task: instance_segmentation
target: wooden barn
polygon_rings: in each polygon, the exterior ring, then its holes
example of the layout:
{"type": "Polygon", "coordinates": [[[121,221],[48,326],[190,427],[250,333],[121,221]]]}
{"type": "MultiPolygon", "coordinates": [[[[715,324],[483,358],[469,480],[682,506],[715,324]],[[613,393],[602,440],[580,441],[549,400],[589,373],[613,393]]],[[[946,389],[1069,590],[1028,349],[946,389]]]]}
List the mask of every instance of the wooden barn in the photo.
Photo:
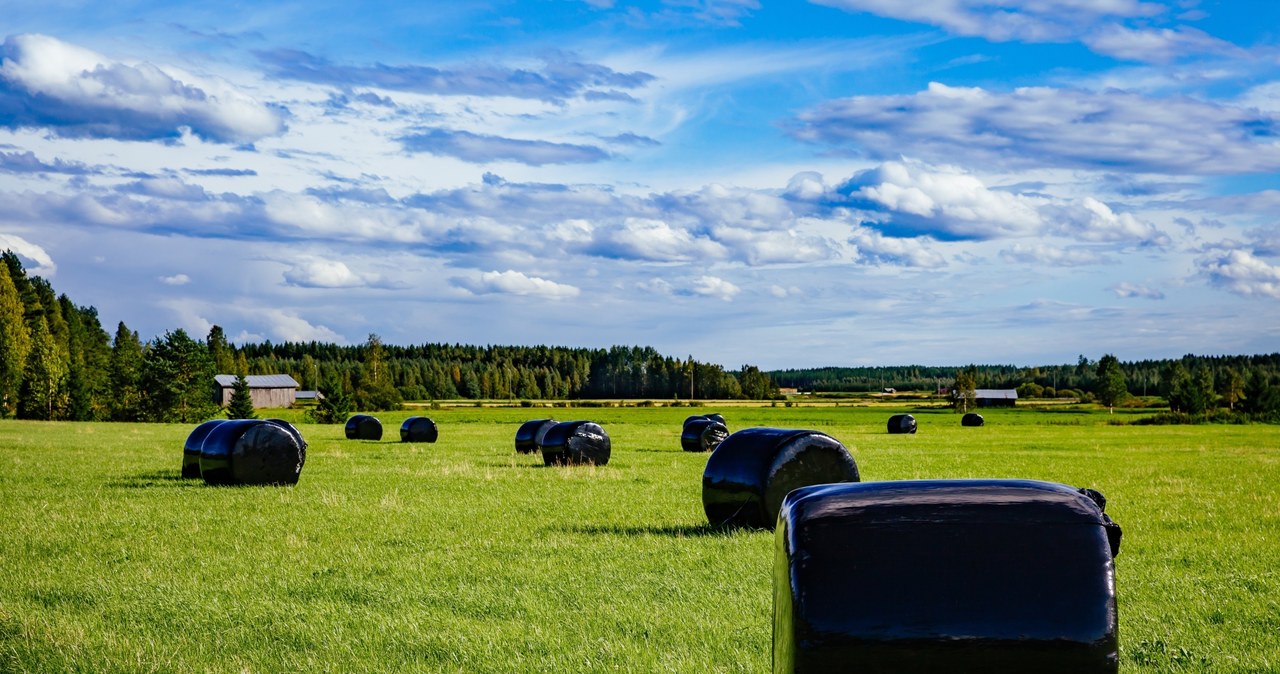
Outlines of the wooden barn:
{"type": "MultiPolygon", "coordinates": [[[[290,376],[282,373],[272,375],[248,375],[247,378],[254,408],[287,408],[294,404],[296,392],[300,384],[290,376]]],[[[232,396],[236,379],[236,375],[226,374],[217,374],[215,378],[217,389],[215,400],[222,406],[228,405],[232,396]]]]}
{"type": "Polygon", "coordinates": [[[976,389],[975,393],[976,407],[1014,407],[1018,397],[1016,389],[976,389]]]}

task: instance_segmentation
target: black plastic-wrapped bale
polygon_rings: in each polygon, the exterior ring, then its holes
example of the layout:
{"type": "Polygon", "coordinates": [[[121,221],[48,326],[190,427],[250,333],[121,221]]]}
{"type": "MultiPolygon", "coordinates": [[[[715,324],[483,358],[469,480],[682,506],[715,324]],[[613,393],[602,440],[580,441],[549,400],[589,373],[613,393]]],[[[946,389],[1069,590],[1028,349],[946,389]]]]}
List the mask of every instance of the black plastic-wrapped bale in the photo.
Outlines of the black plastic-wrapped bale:
{"type": "Polygon", "coordinates": [[[909,674],[928,672],[1111,674],[1119,668],[1113,557],[1118,553],[1120,530],[1089,494],[1065,485],[1027,480],[932,480],[823,485],[794,490],[784,501],[775,536],[773,657],[775,673],[851,672],[909,674]]]}
{"type": "Polygon", "coordinates": [[[985,421],[981,415],[976,413],[967,413],[962,417],[961,424],[965,427],[980,427],[984,425],[985,421]]]}
{"type": "Polygon", "coordinates": [[[520,426],[515,435],[515,450],[519,453],[531,453],[539,451],[543,440],[548,431],[558,423],[555,419],[537,419],[526,421],[520,426]]]}
{"type": "Polygon", "coordinates": [[[211,430],[227,420],[223,419],[214,419],[199,424],[188,436],[184,444],[181,477],[192,479],[200,478],[200,460],[201,446],[211,430]]]}
{"type": "Polygon", "coordinates": [[[722,424],[726,424],[724,416],[720,414],[716,413],[713,413],[704,415],[705,418],[718,422],[722,424]]]}
{"type": "Polygon", "coordinates": [[[383,430],[381,422],[374,416],[362,414],[357,414],[349,418],[345,425],[345,435],[347,439],[360,440],[381,440],[383,430]]]}
{"type": "Polygon", "coordinates": [[[704,512],[712,525],[771,528],[775,525],[783,499],[793,489],[809,485],[860,481],[858,466],[849,451],[835,438],[818,431],[770,428],[750,428],[734,432],[711,453],[704,471],[702,489],[704,512]]]}
{"type": "Polygon", "coordinates": [[[705,452],[712,451],[729,436],[728,428],[721,422],[708,418],[690,420],[684,425],[680,439],[682,450],[689,452],[705,452]]]}
{"type": "Polygon", "coordinates": [[[915,434],[917,431],[917,423],[915,418],[909,414],[898,414],[890,417],[887,424],[888,432],[892,434],[915,434]]]}
{"type": "Polygon", "coordinates": [[[600,425],[589,421],[570,421],[556,424],[546,431],[541,444],[541,450],[545,465],[604,465],[608,463],[611,452],[610,438],[600,425]]]}
{"type": "Polygon", "coordinates": [[[400,437],[402,442],[416,442],[433,443],[437,441],[439,432],[436,422],[428,417],[415,416],[405,419],[400,428],[400,437]]]}
{"type": "Polygon", "coordinates": [[[202,442],[200,458],[200,475],[208,484],[227,485],[247,485],[296,484],[305,460],[306,444],[301,435],[291,424],[277,420],[227,420],[212,428],[202,442]]]}

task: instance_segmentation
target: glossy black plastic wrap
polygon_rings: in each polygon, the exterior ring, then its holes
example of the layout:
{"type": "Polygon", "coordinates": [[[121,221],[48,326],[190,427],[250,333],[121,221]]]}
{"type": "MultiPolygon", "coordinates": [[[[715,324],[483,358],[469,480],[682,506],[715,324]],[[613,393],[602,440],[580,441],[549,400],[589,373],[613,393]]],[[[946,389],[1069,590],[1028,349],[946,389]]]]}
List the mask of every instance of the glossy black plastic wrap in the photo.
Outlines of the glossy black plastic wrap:
{"type": "Polygon", "coordinates": [[[556,424],[546,431],[541,443],[541,450],[545,465],[604,465],[608,463],[611,452],[611,442],[609,436],[600,425],[589,421],[570,421],[556,424]]]}
{"type": "Polygon", "coordinates": [[[707,452],[712,451],[729,436],[729,432],[724,423],[706,417],[687,421],[683,427],[680,440],[683,451],[692,452],[707,452]]]}
{"type": "Polygon", "coordinates": [[[723,415],[716,413],[713,413],[704,415],[705,418],[727,425],[727,423],[723,415]]]}
{"type": "Polygon", "coordinates": [[[888,432],[892,434],[915,434],[917,431],[917,424],[916,420],[912,415],[906,414],[898,414],[890,417],[887,424],[888,432]]]}
{"type": "Polygon", "coordinates": [[[961,424],[965,427],[979,427],[984,426],[985,422],[984,418],[980,415],[976,413],[967,413],[962,417],[961,424]]]}
{"type": "Polygon", "coordinates": [[[826,485],[798,489],[786,496],[775,535],[773,660],[775,674],[826,672],[893,673],[950,672],[1078,674],[1113,673],[1118,669],[1117,615],[1113,556],[1118,552],[1119,528],[1088,493],[1065,485],[1027,480],[933,480],[826,485]]]}
{"type": "Polygon", "coordinates": [[[294,426],[280,420],[227,420],[213,427],[206,436],[201,446],[200,463],[200,474],[208,484],[223,485],[288,485],[297,483],[305,458],[307,444],[294,426]]]}
{"type": "Polygon", "coordinates": [[[439,432],[436,422],[428,417],[415,416],[405,419],[400,428],[400,438],[402,442],[416,442],[433,443],[437,441],[439,432]]]}
{"type": "Polygon", "coordinates": [[[515,435],[515,450],[519,453],[532,453],[540,450],[540,446],[547,431],[559,423],[553,419],[537,419],[526,421],[520,426],[515,435]]]}
{"type": "Polygon", "coordinates": [[[859,471],[855,461],[847,449],[833,437],[817,431],[770,428],[748,428],[733,433],[712,452],[704,469],[702,495],[705,514],[712,525],[772,528],[776,522],[783,499],[793,489],[809,485],[860,481],[859,471]]]}
{"type": "Polygon", "coordinates": [[[226,419],[215,419],[199,424],[189,435],[184,444],[181,477],[192,479],[200,478],[200,459],[201,447],[206,437],[213,428],[226,421],[226,419]]]}
{"type": "Polygon", "coordinates": [[[362,440],[381,440],[383,430],[381,422],[374,416],[362,414],[350,416],[345,425],[345,435],[347,439],[362,440]]]}

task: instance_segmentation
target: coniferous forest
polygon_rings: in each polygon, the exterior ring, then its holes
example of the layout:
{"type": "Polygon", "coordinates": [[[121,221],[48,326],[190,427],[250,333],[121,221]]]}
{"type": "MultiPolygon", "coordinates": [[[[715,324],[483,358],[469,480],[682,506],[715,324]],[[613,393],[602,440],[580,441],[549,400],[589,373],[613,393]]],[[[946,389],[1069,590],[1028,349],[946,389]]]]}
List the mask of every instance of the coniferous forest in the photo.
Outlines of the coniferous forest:
{"type": "Polygon", "coordinates": [[[16,254],[6,250],[0,270],[0,416],[32,419],[194,422],[225,414],[214,401],[214,374],[290,374],[306,390],[317,390],[358,410],[396,409],[405,402],[455,399],[516,400],[632,399],[636,400],[773,399],[782,387],[806,392],[935,391],[966,381],[979,388],[1017,388],[1022,398],[1067,397],[1113,404],[1127,396],[1161,396],[1174,414],[1207,417],[1222,411],[1246,419],[1280,421],[1280,353],[1256,356],[1186,356],[1180,359],[1119,362],[1109,355],[1095,362],[1081,355],[1076,363],[1029,368],[995,365],[956,367],[921,366],[799,369],[765,372],[749,364],[730,372],[720,365],[666,356],[649,347],[574,348],[550,346],[481,346],[454,344],[389,345],[373,334],[360,346],[324,343],[232,344],[218,325],[201,337],[176,329],[145,341],[121,321],[109,334],[94,307],[77,305],[40,276],[28,276],[16,254]]]}

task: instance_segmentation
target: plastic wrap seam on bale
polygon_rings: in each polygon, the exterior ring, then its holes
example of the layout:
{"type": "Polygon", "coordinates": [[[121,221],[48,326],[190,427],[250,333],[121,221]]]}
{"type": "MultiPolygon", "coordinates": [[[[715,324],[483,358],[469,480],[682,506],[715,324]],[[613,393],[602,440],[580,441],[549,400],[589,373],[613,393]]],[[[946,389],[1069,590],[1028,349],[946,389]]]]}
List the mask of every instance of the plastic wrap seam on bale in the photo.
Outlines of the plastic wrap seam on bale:
{"type": "Polygon", "coordinates": [[[545,433],[541,447],[544,465],[593,465],[602,466],[608,463],[611,453],[611,444],[609,436],[600,425],[589,421],[570,421],[556,424],[545,433]]]}

